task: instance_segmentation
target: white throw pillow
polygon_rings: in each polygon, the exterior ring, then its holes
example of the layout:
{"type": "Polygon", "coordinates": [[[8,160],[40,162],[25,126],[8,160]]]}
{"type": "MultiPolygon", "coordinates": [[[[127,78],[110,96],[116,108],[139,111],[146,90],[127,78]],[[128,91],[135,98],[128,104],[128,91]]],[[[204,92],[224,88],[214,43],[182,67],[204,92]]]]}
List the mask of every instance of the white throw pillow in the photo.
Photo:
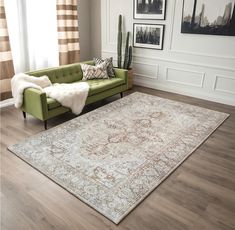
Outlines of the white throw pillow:
{"type": "Polygon", "coordinates": [[[109,77],[107,73],[107,64],[108,63],[104,62],[99,65],[95,66],[80,63],[83,74],[83,79],[81,80],[98,79],[108,79],[109,77]]]}

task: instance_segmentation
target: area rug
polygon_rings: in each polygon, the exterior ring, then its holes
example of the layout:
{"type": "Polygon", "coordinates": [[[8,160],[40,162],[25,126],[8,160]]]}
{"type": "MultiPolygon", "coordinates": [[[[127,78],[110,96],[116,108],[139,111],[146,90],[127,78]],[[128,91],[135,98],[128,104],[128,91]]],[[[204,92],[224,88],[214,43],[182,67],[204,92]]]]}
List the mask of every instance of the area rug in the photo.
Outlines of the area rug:
{"type": "Polygon", "coordinates": [[[206,109],[141,93],[134,93],[121,99],[46,131],[7,148],[12,152],[34,167],[112,221],[117,224],[134,208],[145,198],[197,148],[227,118],[228,114],[206,109]]]}

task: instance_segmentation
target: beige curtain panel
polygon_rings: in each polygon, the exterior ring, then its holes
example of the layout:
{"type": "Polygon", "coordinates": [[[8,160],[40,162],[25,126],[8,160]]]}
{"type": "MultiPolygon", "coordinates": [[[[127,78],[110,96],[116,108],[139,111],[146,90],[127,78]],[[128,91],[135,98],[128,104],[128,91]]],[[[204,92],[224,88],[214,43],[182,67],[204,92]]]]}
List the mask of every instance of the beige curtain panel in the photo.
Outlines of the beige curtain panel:
{"type": "Polygon", "coordinates": [[[69,64],[79,62],[80,56],[79,36],[78,27],[78,19],[77,0],[57,0],[57,19],[58,33],[59,53],[59,57],[60,65],[69,64]]]}
{"type": "Polygon", "coordinates": [[[1,96],[0,100],[4,100],[9,98],[12,97],[11,92],[11,88],[10,81],[14,74],[14,70],[12,57],[8,32],[6,18],[4,4],[4,0],[0,0],[0,94],[1,96]]]}

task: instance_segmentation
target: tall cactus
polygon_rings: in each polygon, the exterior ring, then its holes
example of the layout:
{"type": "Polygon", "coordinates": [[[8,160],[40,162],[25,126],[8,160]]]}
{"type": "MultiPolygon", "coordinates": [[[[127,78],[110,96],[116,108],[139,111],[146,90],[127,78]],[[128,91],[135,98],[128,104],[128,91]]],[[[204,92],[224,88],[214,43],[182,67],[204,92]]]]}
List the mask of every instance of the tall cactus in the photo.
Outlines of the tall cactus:
{"type": "Polygon", "coordinates": [[[128,58],[127,69],[130,69],[131,64],[132,60],[132,46],[129,46],[129,57],[128,58]]]}
{"type": "Polygon", "coordinates": [[[124,60],[123,69],[127,69],[127,66],[129,54],[129,40],[130,32],[127,32],[126,41],[125,49],[125,53],[124,60]]]}
{"type": "Polygon", "coordinates": [[[118,30],[118,41],[117,45],[118,61],[118,68],[121,68],[122,58],[122,15],[119,15],[118,30]]]}
{"type": "Polygon", "coordinates": [[[129,46],[129,44],[130,32],[127,32],[125,48],[124,60],[123,67],[122,64],[122,15],[119,15],[118,30],[118,40],[117,44],[118,62],[118,68],[129,69],[132,61],[132,46],[129,46]]]}

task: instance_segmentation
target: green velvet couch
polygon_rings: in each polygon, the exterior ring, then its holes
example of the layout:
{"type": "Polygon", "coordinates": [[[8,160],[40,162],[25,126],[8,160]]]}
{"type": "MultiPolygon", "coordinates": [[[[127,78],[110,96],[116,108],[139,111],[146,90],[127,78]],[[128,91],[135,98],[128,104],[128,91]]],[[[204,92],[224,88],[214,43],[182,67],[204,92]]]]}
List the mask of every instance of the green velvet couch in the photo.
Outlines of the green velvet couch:
{"type": "MultiPolygon", "coordinates": [[[[37,89],[29,88],[24,91],[23,104],[21,108],[23,112],[24,118],[26,118],[26,113],[27,113],[45,122],[44,123],[45,129],[47,128],[47,120],[54,117],[64,113],[70,111],[70,109],[63,106],[55,100],[46,96],[46,94],[37,89]]],[[[128,88],[127,70],[114,68],[116,77],[108,79],[99,79],[89,80],[85,81],[89,84],[89,91],[88,96],[86,101],[86,105],[120,93],[122,98],[122,92],[127,90],[128,88]]],[[[47,75],[52,83],[70,83],[77,82],[82,80],[83,75],[80,64],[76,63],[53,68],[44,69],[36,71],[27,72],[26,74],[38,77],[43,75],[47,75]]],[[[84,63],[94,65],[94,61],[82,62],[84,63]]]]}

